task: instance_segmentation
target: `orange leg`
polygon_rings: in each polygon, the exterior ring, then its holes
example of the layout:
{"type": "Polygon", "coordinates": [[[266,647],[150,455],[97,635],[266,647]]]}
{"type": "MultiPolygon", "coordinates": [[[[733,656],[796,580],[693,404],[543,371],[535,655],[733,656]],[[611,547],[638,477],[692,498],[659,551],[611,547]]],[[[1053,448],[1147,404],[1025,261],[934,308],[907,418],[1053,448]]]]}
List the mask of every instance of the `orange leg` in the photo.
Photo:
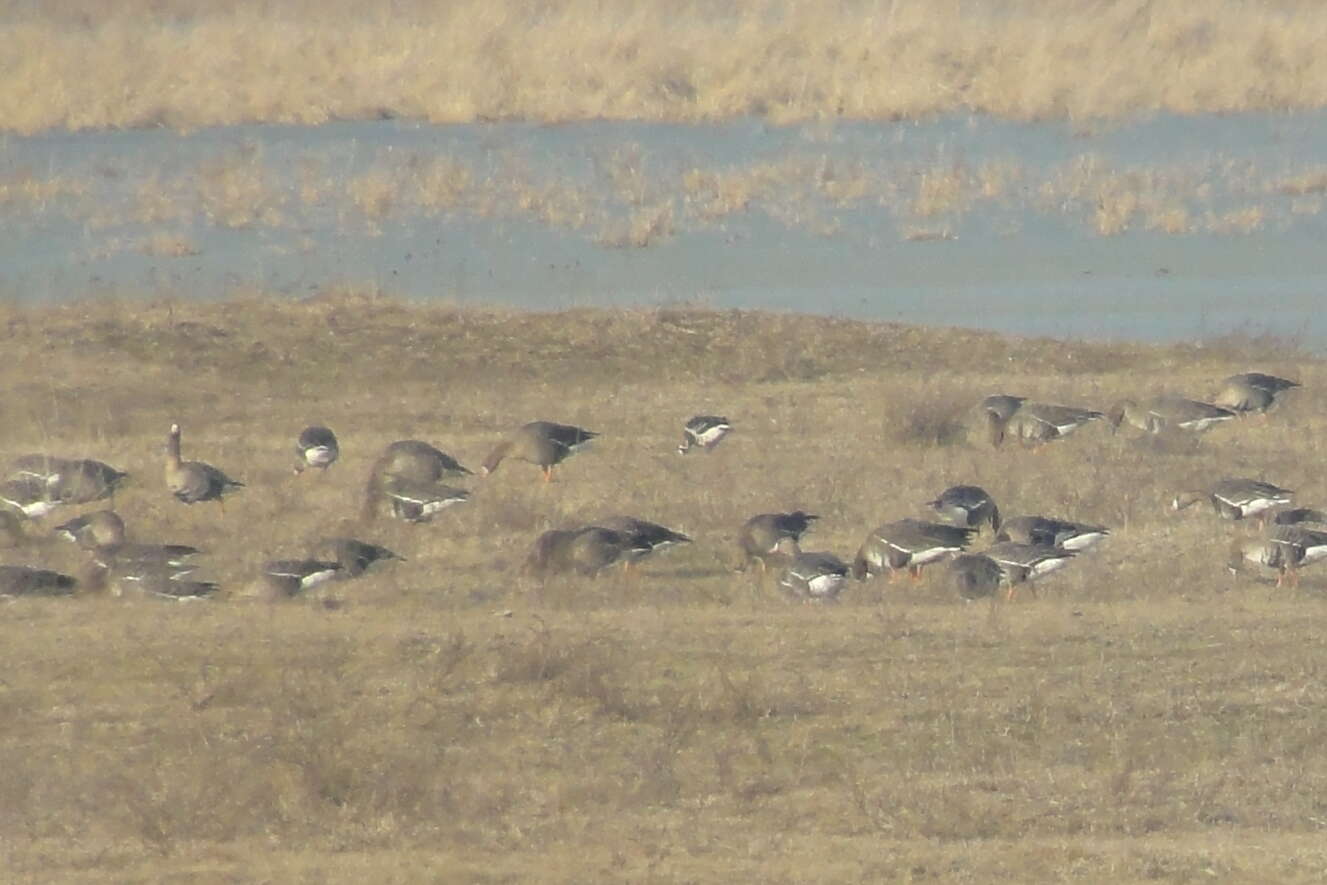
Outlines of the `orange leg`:
{"type": "Polygon", "coordinates": [[[543,481],[549,484],[552,480],[552,473],[553,467],[550,465],[542,468],[543,476],[543,481]]]}

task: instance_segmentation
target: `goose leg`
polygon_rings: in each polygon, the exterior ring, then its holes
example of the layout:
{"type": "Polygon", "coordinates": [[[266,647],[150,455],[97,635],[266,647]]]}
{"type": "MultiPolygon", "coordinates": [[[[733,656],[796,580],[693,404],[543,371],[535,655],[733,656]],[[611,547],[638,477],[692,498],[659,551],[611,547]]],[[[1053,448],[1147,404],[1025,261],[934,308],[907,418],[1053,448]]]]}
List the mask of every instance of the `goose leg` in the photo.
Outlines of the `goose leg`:
{"type": "Polygon", "coordinates": [[[551,482],[553,469],[551,465],[542,468],[543,476],[543,480],[546,484],[551,482]]]}

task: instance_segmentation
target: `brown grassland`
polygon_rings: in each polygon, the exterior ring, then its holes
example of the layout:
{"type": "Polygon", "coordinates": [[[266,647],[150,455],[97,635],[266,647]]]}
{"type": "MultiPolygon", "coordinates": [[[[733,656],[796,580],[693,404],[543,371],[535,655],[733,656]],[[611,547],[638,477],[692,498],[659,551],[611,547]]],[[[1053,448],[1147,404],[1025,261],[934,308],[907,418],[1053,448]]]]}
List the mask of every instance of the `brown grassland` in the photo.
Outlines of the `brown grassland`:
{"type": "Polygon", "coordinates": [[[0,101],[0,126],[9,131],[154,126],[186,128],[247,122],[317,124],[336,119],[416,118],[436,122],[517,119],[547,121],[606,119],[697,121],[756,115],[780,122],[817,119],[898,119],[967,110],[1019,119],[1096,120],[1164,111],[1190,113],[1319,108],[1327,104],[1327,10],[1315,0],[842,0],[643,0],[398,0],[370,3],[347,0],[120,0],[9,0],[0,5],[8,49],[0,101]]]}
{"type": "MultiPolygon", "coordinates": [[[[256,296],[213,302],[91,301],[49,308],[0,307],[7,457],[34,450],[101,458],[134,474],[115,502],[137,538],[202,545],[229,598],[186,606],[92,596],[7,603],[0,624],[0,865],[7,881],[690,881],[1322,881],[1327,875],[1327,682],[1323,677],[1325,574],[1279,591],[1264,577],[1233,581],[1223,567],[1231,526],[1206,513],[1167,514],[1168,495],[1224,474],[1257,475],[1297,489],[1305,505],[1327,502],[1319,442],[1327,431],[1327,365],[1283,342],[1233,340],[1166,346],[1024,340],[981,333],[698,308],[537,314],[420,304],[342,293],[297,303],[256,296]],[[854,583],[839,606],[797,606],[733,567],[736,528],[754,513],[802,507],[822,515],[806,546],[850,556],[867,530],[960,481],[988,487],[1007,514],[1044,513],[1109,524],[1115,535],[1029,596],[998,608],[960,603],[932,576],[917,587],[854,583]],[[1168,389],[1202,396],[1223,375],[1256,367],[1300,379],[1306,388],[1269,418],[1216,429],[1198,444],[1154,443],[1096,425],[1040,454],[990,447],[966,427],[971,405],[993,390],[1103,407],[1118,396],[1168,389]],[[474,468],[505,430],[535,417],[577,423],[604,434],[546,487],[520,462],[470,484],[474,499],[426,525],[351,525],[372,457],[394,438],[426,438],[474,468]],[[624,511],[688,531],[696,543],[648,560],[639,578],[529,580],[518,567],[536,533],[624,511]],[[305,555],[318,535],[347,529],[409,557],[335,589],[339,605],[253,602],[239,591],[264,557],[305,555]],[[172,420],[183,424],[185,455],[212,462],[249,484],[220,511],[171,501],[160,476],[161,445],[172,420]],[[291,475],[293,436],[315,420],[337,429],[345,454],[325,477],[291,475]],[[737,430],[713,454],[677,456],[681,421],[709,410],[729,415],[737,430]]],[[[4,561],[76,569],[77,553],[33,525],[29,545],[3,552],[4,561]]]]}

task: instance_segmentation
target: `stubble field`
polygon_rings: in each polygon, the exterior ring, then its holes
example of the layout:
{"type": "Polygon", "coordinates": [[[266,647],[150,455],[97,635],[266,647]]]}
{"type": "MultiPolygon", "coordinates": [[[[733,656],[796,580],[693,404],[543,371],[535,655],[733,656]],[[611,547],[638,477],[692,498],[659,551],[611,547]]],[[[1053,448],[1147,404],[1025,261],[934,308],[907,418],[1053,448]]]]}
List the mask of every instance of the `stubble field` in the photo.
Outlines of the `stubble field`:
{"type": "MultiPolygon", "coordinates": [[[[53,309],[4,308],[6,457],[34,450],[101,458],[134,474],[115,502],[135,538],[201,545],[227,598],[185,606],[99,597],[11,602],[0,621],[0,844],[11,881],[1061,881],[1320,881],[1326,873],[1322,575],[1293,592],[1225,573],[1225,546],[1239,529],[1206,513],[1171,515],[1161,505],[1176,490],[1229,474],[1261,476],[1297,489],[1305,505],[1327,498],[1317,465],[1326,411],[1323,364],[1286,342],[1242,340],[1172,348],[1018,340],[984,334],[693,308],[629,312],[509,313],[340,294],[296,304],[257,296],[212,303],[87,302],[53,309]],[[855,583],[837,606],[798,606],[734,567],[736,528],[753,513],[803,508],[823,516],[805,546],[851,556],[866,531],[961,481],[986,486],[1007,514],[1044,513],[1109,524],[1114,536],[1029,596],[995,609],[958,602],[934,576],[918,586],[855,583]],[[1199,444],[1145,441],[1095,425],[1042,453],[991,449],[965,426],[971,405],[993,390],[1103,408],[1117,395],[1167,389],[1202,395],[1223,375],[1256,367],[1300,379],[1306,388],[1269,419],[1216,429],[1199,444]],[[474,499],[425,525],[354,523],[370,461],[392,439],[425,438],[474,469],[505,430],[536,417],[579,424],[604,434],[545,487],[532,466],[512,462],[471,486],[474,499]],[[538,532],[620,512],[653,519],[692,534],[696,543],[649,559],[640,578],[530,580],[518,567],[538,532]],[[343,531],[387,545],[409,559],[335,586],[335,602],[257,603],[242,592],[262,559],[306,555],[317,536],[343,531]],[[183,424],[185,456],[209,461],[249,484],[220,511],[170,500],[160,474],[161,448],[170,422],[183,424]],[[293,436],[312,421],[333,426],[345,453],[325,478],[291,475],[293,436]],[[730,416],[737,430],[711,455],[676,455],[681,421],[708,410],[730,416]]],[[[77,569],[78,553],[30,525],[31,542],[4,552],[4,562],[77,569]]]]}

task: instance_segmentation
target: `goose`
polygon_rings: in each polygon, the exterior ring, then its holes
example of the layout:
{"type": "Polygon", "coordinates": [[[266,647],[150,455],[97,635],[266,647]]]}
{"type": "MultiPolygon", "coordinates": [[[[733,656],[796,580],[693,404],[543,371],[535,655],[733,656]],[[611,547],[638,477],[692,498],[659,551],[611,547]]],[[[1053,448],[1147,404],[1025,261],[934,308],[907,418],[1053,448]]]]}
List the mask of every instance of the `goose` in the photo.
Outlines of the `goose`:
{"type": "Polygon", "coordinates": [[[66,596],[75,594],[78,583],[75,578],[55,571],[14,565],[0,565],[0,597],[12,598],[22,596],[66,596]]]}
{"type": "Polygon", "coordinates": [[[1222,422],[1233,420],[1238,416],[1232,410],[1216,405],[1172,395],[1161,395],[1139,403],[1131,399],[1123,399],[1110,410],[1110,423],[1117,430],[1124,422],[1146,433],[1156,434],[1168,429],[1175,428],[1196,433],[1202,433],[1222,422]]]}
{"type": "Polygon", "coordinates": [[[647,555],[650,548],[642,542],[636,542],[626,534],[597,526],[590,526],[577,529],[546,531],[538,537],[525,565],[537,577],[573,571],[590,578],[612,565],[629,557],[647,555]]]}
{"type": "MultiPolygon", "coordinates": [[[[381,501],[393,501],[393,513],[399,517],[404,518],[394,496],[388,492],[388,485],[399,491],[414,488],[407,494],[428,495],[427,488],[450,488],[436,485],[442,478],[472,475],[471,471],[454,458],[428,443],[417,440],[399,440],[388,445],[371,469],[366,491],[363,515],[366,522],[376,518],[381,501]]],[[[412,504],[404,509],[413,513],[416,508],[412,504]]],[[[462,490],[449,489],[455,493],[462,490]]]]}
{"type": "Polygon", "coordinates": [[[10,508],[10,512],[28,519],[37,519],[45,516],[57,508],[61,502],[51,499],[50,488],[45,481],[33,476],[25,476],[8,479],[0,484],[0,503],[10,508]]]}
{"type": "Polygon", "coordinates": [[[1227,478],[1217,482],[1208,489],[1184,491],[1175,496],[1171,503],[1171,509],[1178,511],[1204,500],[1210,500],[1216,513],[1224,519],[1237,520],[1256,515],[1262,520],[1262,514],[1274,508],[1290,503],[1293,491],[1262,481],[1244,478],[1227,478]]]}
{"type": "Polygon", "coordinates": [[[202,552],[197,548],[185,545],[132,543],[127,541],[124,522],[113,510],[102,510],[80,516],[54,528],[55,535],[73,541],[92,554],[93,560],[106,567],[162,566],[171,568],[177,576],[194,570],[193,559],[202,552]]]}
{"type": "Polygon", "coordinates": [[[947,488],[937,498],[924,505],[935,511],[941,519],[950,524],[963,527],[979,528],[982,523],[989,523],[993,531],[999,531],[1001,524],[1001,517],[997,506],[992,497],[981,487],[967,485],[961,485],[947,488]]]}
{"type": "Polygon", "coordinates": [[[341,565],[337,562],[309,559],[302,560],[270,560],[263,564],[260,577],[272,598],[292,598],[333,578],[341,570],[341,565]]]}
{"type": "Polygon", "coordinates": [[[193,569],[181,570],[163,563],[143,562],[108,562],[94,561],[83,573],[82,585],[92,592],[106,592],[115,597],[137,595],[184,602],[209,597],[219,592],[219,585],[213,582],[192,580],[185,578],[193,569]]]}
{"type": "Polygon", "coordinates": [[[82,504],[113,497],[116,490],[129,474],[100,461],[92,459],[69,459],[42,454],[23,455],[11,463],[9,475],[10,479],[33,479],[45,484],[49,499],[66,504],[82,504]]]}
{"type": "Polygon", "coordinates": [[[202,462],[181,460],[180,449],[181,428],[179,424],[172,424],[168,437],[164,472],[167,486],[176,499],[186,504],[216,500],[224,512],[223,496],[243,487],[244,483],[232,479],[216,467],[202,462]]]}
{"type": "Polygon", "coordinates": [[[381,494],[390,502],[394,516],[405,521],[417,523],[429,522],[438,513],[452,506],[466,502],[471,495],[467,490],[432,481],[420,481],[402,477],[389,477],[382,483],[381,494]]]}
{"type": "Polygon", "coordinates": [[[1016,579],[1015,575],[1025,575],[1025,570],[1001,564],[987,555],[979,553],[963,553],[952,557],[947,565],[949,581],[962,599],[969,601],[984,598],[999,599],[999,589],[1011,586],[1016,579]]]}
{"type": "Polygon", "coordinates": [[[1297,382],[1260,372],[1250,372],[1231,376],[1223,380],[1221,389],[1213,400],[1215,404],[1243,414],[1253,412],[1265,413],[1273,406],[1281,393],[1302,386],[1297,382]]]}
{"type": "Polygon", "coordinates": [[[1276,526],[1267,537],[1248,539],[1237,539],[1232,542],[1227,566],[1232,575],[1239,575],[1246,562],[1277,570],[1277,588],[1287,584],[1299,586],[1298,569],[1327,557],[1327,532],[1308,530],[1295,526],[1276,526]]]}
{"type": "Polygon", "coordinates": [[[345,580],[363,575],[375,562],[391,560],[405,561],[405,558],[385,547],[360,541],[350,537],[332,537],[322,540],[320,547],[320,552],[327,554],[329,558],[337,562],[341,567],[335,576],[337,580],[345,580]]]}
{"type": "Polygon", "coordinates": [[[834,554],[825,552],[808,552],[799,550],[796,541],[787,536],[778,542],[782,552],[789,560],[779,582],[794,598],[806,602],[835,602],[846,585],[848,566],[834,554]]]}
{"type": "Polygon", "coordinates": [[[625,567],[629,569],[637,562],[656,551],[681,543],[689,543],[693,540],[686,535],[675,531],[659,524],[628,516],[615,516],[596,521],[595,525],[624,535],[630,539],[632,554],[624,559],[625,567]]]}
{"type": "Polygon", "coordinates": [[[1009,435],[1025,443],[1033,445],[1042,444],[1066,437],[1085,424],[1106,417],[1103,412],[1060,405],[1023,402],[1019,408],[1006,418],[997,410],[987,409],[990,437],[993,447],[999,447],[1009,435]]]}
{"type": "Polygon", "coordinates": [[[964,550],[976,533],[976,529],[910,519],[903,519],[881,525],[869,533],[860,548],[852,565],[852,576],[860,581],[888,571],[892,581],[900,569],[907,568],[912,580],[919,580],[923,566],[964,550]]]}
{"type": "Polygon", "coordinates": [[[1327,512],[1311,508],[1294,508],[1277,512],[1273,518],[1272,522],[1277,525],[1298,525],[1304,523],[1327,524],[1327,512]]]}
{"type": "Polygon", "coordinates": [[[1039,516],[1019,516],[1006,521],[996,537],[996,542],[1011,542],[1059,547],[1066,550],[1081,551],[1091,548],[1110,534],[1110,530],[1103,526],[1086,524],[1039,516]]]}
{"type": "Polygon", "coordinates": [[[1036,596],[1031,583],[1061,568],[1077,555],[1074,551],[1043,544],[1029,544],[1008,541],[995,543],[983,553],[1008,571],[1008,590],[1006,599],[1012,601],[1018,585],[1026,583],[1036,596]]]}
{"type": "Polygon", "coordinates": [[[532,463],[541,468],[545,482],[551,482],[553,467],[585,446],[601,434],[573,426],[544,421],[535,421],[523,425],[495,447],[481,467],[481,473],[486,476],[494,472],[502,461],[508,457],[532,463]]]}
{"type": "Polygon", "coordinates": [[[331,429],[320,425],[307,426],[300,434],[295,445],[297,460],[294,471],[297,475],[308,468],[316,468],[323,472],[339,458],[339,447],[337,438],[331,429]]]}
{"type": "Polygon", "coordinates": [[[707,452],[713,449],[731,430],[731,424],[726,417],[707,415],[697,415],[685,422],[683,442],[678,448],[679,454],[685,454],[695,447],[699,447],[707,452]]]}
{"type": "Polygon", "coordinates": [[[817,515],[798,510],[788,513],[769,513],[756,515],[747,520],[740,531],[738,541],[743,557],[740,570],[745,570],[753,561],[760,565],[762,574],[766,572],[770,564],[783,562],[786,558],[786,553],[778,549],[779,542],[787,537],[798,543],[803,534],[809,530],[812,522],[818,519],[817,515]]]}
{"type": "Polygon", "coordinates": [[[1026,397],[1003,394],[993,394],[983,399],[979,407],[1002,421],[1006,421],[1018,411],[1027,399],[1026,397]]]}

